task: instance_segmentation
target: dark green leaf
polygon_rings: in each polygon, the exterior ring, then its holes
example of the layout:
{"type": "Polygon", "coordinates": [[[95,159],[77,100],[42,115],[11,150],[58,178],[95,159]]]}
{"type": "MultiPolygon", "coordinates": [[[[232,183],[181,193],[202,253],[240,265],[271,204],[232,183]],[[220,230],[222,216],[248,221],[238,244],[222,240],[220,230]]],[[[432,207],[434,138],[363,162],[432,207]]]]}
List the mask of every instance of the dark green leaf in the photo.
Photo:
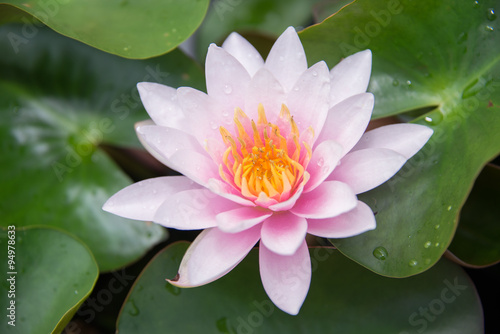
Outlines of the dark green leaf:
{"type": "MultiPolygon", "coordinates": [[[[10,11],[11,5],[32,15],[55,31],[107,52],[128,58],[136,58],[140,59],[153,57],[169,52],[189,37],[202,22],[208,7],[209,0],[151,0],[147,1],[131,0],[100,1],[96,0],[74,1],[49,0],[44,1],[20,0],[0,1],[0,11],[10,11]]],[[[38,28],[31,26],[30,21],[24,18],[25,30],[13,38],[24,42],[32,39],[38,28]]]]}
{"type": "Polygon", "coordinates": [[[1,287],[0,304],[4,313],[1,328],[2,333],[30,333],[35,334],[60,333],[82,303],[89,295],[93,288],[98,276],[98,267],[90,251],[82,242],[67,234],[51,228],[41,227],[35,227],[22,229],[12,225],[0,230],[3,258],[1,269],[6,278],[2,280],[1,287]],[[7,261],[11,259],[7,254],[7,246],[13,251],[12,264],[7,261]]]}
{"type": "Polygon", "coordinates": [[[408,333],[424,332],[429,333],[480,333],[482,329],[482,309],[473,285],[460,267],[446,260],[440,261],[434,268],[420,275],[404,279],[396,279],[379,276],[357,265],[332,249],[324,248],[311,248],[313,275],[309,294],[298,316],[291,316],[277,309],[268,298],[262,287],[258,271],[258,251],[254,249],[245,260],[224,277],[203,287],[184,289],[177,288],[166,282],[165,278],[173,278],[188,244],[178,243],[166,248],[155,257],[139,276],[122,309],[117,326],[119,333],[163,333],[167,330],[172,333],[344,333],[408,333]]]}
{"type": "Polygon", "coordinates": [[[449,249],[453,254],[468,265],[475,266],[485,266],[500,262],[500,168],[489,164],[480,174],[460,214],[460,220],[455,237],[449,249]]]}
{"type": "Polygon", "coordinates": [[[122,146],[140,146],[133,129],[134,122],[148,118],[141,104],[135,85],[140,81],[160,82],[173,86],[185,85],[203,87],[203,73],[199,67],[177,50],[154,60],[136,61],[128,60],[104,53],[61,36],[47,29],[38,28],[36,37],[16,51],[9,43],[8,34],[22,35],[23,25],[5,25],[0,28],[0,47],[2,54],[0,61],[0,113],[0,135],[2,158],[0,169],[0,211],[2,215],[2,227],[13,223],[18,226],[41,225],[55,226],[68,231],[82,239],[91,249],[99,264],[101,270],[112,270],[138,259],[152,246],[165,237],[165,231],[157,225],[123,219],[102,211],[101,206],[112,194],[130,184],[130,180],[100,148],[101,143],[122,146]]]}
{"type": "Polygon", "coordinates": [[[375,95],[374,118],[404,113],[410,110],[420,109],[414,122],[432,127],[435,133],[423,149],[405,165],[397,175],[381,187],[360,196],[377,214],[377,229],[353,238],[332,241],[345,255],[383,275],[402,277],[422,272],[437,262],[452,240],[457,224],[459,212],[476,177],[485,164],[500,152],[500,80],[500,65],[499,20],[492,13],[497,2],[492,0],[457,4],[453,1],[404,1],[358,0],[322,23],[307,29],[300,35],[311,63],[324,59],[332,67],[342,58],[361,49],[371,49],[373,53],[373,72],[369,88],[375,95]],[[382,246],[388,255],[382,260],[376,257],[382,246]]]}

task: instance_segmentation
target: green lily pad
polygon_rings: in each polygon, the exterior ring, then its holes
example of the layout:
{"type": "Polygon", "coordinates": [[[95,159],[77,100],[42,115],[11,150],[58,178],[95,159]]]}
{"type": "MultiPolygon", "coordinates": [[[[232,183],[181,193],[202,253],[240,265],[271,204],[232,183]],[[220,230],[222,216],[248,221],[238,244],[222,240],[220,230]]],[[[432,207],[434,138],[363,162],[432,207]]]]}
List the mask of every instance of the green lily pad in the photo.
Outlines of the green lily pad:
{"type": "Polygon", "coordinates": [[[45,227],[19,228],[13,224],[4,229],[0,229],[0,237],[4,258],[2,262],[2,277],[6,275],[1,284],[0,304],[4,313],[1,328],[2,333],[31,333],[35,334],[60,333],[75,313],[84,300],[90,295],[98,276],[98,266],[89,249],[80,241],[64,232],[45,227]]]}
{"type": "Polygon", "coordinates": [[[107,54],[59,35],[47,29],[40,29],[35,39],[18,52],[9,45],[8,34],[22,34],[25,25],[5,25],[0,28],[0,47],[2,54],[0,61],[0,113],[0,136],[2,159],[0,170],[0,211],[2,215],[0,226],[15,224],[19,226],[42,225],[54,226],[74,234],[87,244],[96,258],[101,270],[106,271],[118,268],[138,259],[151,247],[166,237],[165,230],[158,225],[124,219],[102,211],[102,205],[113,194],[132,182],[101,148],[101,144],[134,147],[141,147],[132,128],[135,122],[149,118],[143,108],[135,86],[138,81],[151,81],[177,86],[183,85],[204,87],[203,71],[178,50],[153,60],[134,61],[107,54]]]}
{"type": "Polygon", "coordinates": [[[460,259],[463,264],[475,267],[482,266],[488,266],[500,262],[500,205],[500,168],[493,165],[487,165],[478,178],[460,214],[460,221],[454,238],[449,250],[460,259]]]}
{"type": "Polygon", "coordinates": [[[297,316],[288,315],[275,307],[264,292],[258,270],[258,252],[255,248],[239,265],[223,278],[202,287],[183,289],[170,285],[164,279],[174,277],[188,244],[183,242],[170,245],[158,254],[145,268],[135,283],[121,311],[117,325],[118,333],[163,333],[167,330],[173,333],[366,333],[413,333],[426,331],[426,333],[478,333],[482,331],[482,309],[474,287],[462,269],[450,261],[442,260],[432,269],[421,275],[404,279],[387,278],[373,273],[347,259],[337,251],[330,248],[311,248],[313,275],[310,289],[304,305],[297,316]]]}
{"type": "Polygon", "coordinates": [[[214,43],[220,45],[223,41],[231,32],[236,31],[243,34],[256,46],[258,50],[264,50],[268,51],[272,44],[273,40],[277,37],[290,25],[296,26],[300,30],[302,26],[308,25],[311,21],[313,16],[313,6],[321,0],[309,0],[305,1],[301,0],[277,0],[273,1],[259,0],[217,0],[212,3],[207,15],[196,36],[198,57],[200,60],[205,58],[209,44],[214,43]],[[270,37],[267,41],[264,37],[270,37]]]}
{"type": "MultiPolygon", "coordinates": [[[[209,0],[162,0],[142,1],[138,0],[106,1],[91,0],[81,1],[72,1],[50,0],[46,1],[16,0],[0,2],[0,11],[10,10],[12,6],[28,13],[54,30],[62,34],[104,51],[124,57],[141,59],[153,57],[169,52],[193,34],[204,18],[208,7],[209,0]]],[[[36,35],[39,27],[31,26],[30,20],[24,18],[25,28],[17,37],[12,35],[8,38],[21,46],[31,41],[36,35]]]]}
{"type": "Polygon", "coordinates": [[[408,117],[407,111],[417,110],[418,117],[412,121],[429,126],[434,130],[434,134],[424,148],[405,165],[400,172],[383,185],[360,196],[377,214],[377,229],[352,238],[332,240],[333,244],[353,260],[382,275],[401,277],[412,275],[426,270],[436,263],[450,244],[457,226],[459,212],[477,176],[484,165],[500,152],[500,49],[499,38],[500,24],[494,12],[496,1],[490,0],[457,5],[454,1],[403,1],[357,0],[323,22],[300,33],[310,63],[323,59],[331,66],[347,55],[369,47],[373,53],[373,69],[369,89],[375,95],[374,119],[395,114],[408,117]]]}

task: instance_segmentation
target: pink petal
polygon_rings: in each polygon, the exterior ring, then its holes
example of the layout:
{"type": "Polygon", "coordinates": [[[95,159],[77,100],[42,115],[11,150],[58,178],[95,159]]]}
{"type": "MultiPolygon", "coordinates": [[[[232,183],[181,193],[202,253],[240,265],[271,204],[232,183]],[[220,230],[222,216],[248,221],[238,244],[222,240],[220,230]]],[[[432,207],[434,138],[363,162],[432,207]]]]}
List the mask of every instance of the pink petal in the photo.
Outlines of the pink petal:
{"type": "Polygon", "coordinates": [[[317,142],[322,142],[326,140],[333,140],[342,145],[344,154],[348,153],[360,139],[369,123],[373,108],[374,102],[374,96],[370,93],[363,93],[351,97],[339,103],[329,110],[323,129],[318,137],[317,142]]]}
{"type": "Polygon", "coordinates": [[[241,193],[238,192],[233,188],[225,182],[215,178],[209,180],[207,186],[211,191],[220,196],[227,199],[244,206],[248,206],[252,207],[257,206],[253,202],[246,199],[241,196],[241,193]]]}
{"type": "Polygon", "coordinates": [[[215,99],[205,93],[189,87],[180,87],[178,90],[178,101],[190,123],[190,134],[197,138],[198,142],[203,146],[207,138],[212,138],[221,139],[219,127],[221,126],[227,126],[228,124],[232,124],[232,116],[233,110],[228,114],[222,115],[221,108],[215,99]]]}
{"type": "Polygon", "coordinates": [[[235,107],[242,107],[244,102],[244,97],[251,78],[244,66],[234,57],[224,49],[212,44],[209,48],[207,56],[205,69],[207,90],[208,95],[217,100],[221,107],[218,112],[222,115],[228,115],[230,120],[232,120],[235,107]]]}
{"type": "Polygon", "coordinates": [[[217,223],[220,230],[224,232],[231,233],[235,233],[240,232],[258,224],[264,221],[264,220],[272,215],[272,212],[268,211],[259,210],[255,208],[251,207],[239,207],[234,209],[219,213],[216,217],[217,223]]]}
{"type": "Polygon", "coordinates": [[[279,203],[278,201],[274,199],[269,197],[266,193],[262,192],[260,192],[258,197],[254,201],[255,204],[263,208],[268,208],[279,203]]]}
{"type": "Polygon", "coordinates": [[[301,132],[311,126],[319,134],[323,126],[329,110],[328,97],[330,90],[328,67],[324,61],[317,63],[302,73],[288,95],[286,104],[294,118],[301,132]]]}
{"type": "Polygon", "coordinates": [[[220,213],[228,210],[232,210],[240,206],[233,202],[220,197],[207,189],[202,188],[182,191],[174,194],[167,198],[164,202],[158,209],[154,217],[153,221],[169,228],[173,228],[181,230],[188,230],[203,229],[217,226],[216,216],[220,213]]]}
{"type": "Polygon", "coordinates": [[[372,149],[365,149],[349,153],[341,160],[341,164],[333,171],[327,179],[332,180],[340,181],[349,185],[353,191],[357,194],[365,192],[378,186],[392,177],[403,166],[406,161],[405,157],[394,151],[387,149],[382,149],[374,148],[372,149]]]}
{"type": "Polygon", "coordinates": [[[376,221],[372,210],[365,203],[358,201],[357,206],[353,209],[336,217],[316,220],[317,219],[309,219],[307,232],[311,234],[326,238],[345,238],[354,236],[376,228],[376,221]]]}
{"type": "Polygon", "coordinates": [[[307,167],[307,171],[310,173],[311,177],[304,188],[304,193],[313,190],[327,178],[335,168],[343,155],[343,151],[341,145],[334,141],[328,140],[320,143],[315,149],[312,155],[311,161],[307,167]]]}
{"type": "Polygon", "coordinates": [[[207,153],[194,137],[189,134],[179,130],[172,128],[154,125],[142,125],[143,123],[136,124],[135,130],[141,142],[146,142],[145,147],[149,148],[154,147],[154,151],[160,153],[161,156],[169,158],[175,153],[180,150],[188,150],[197,152],[203,155],[207,153]]]}
{"type": "Polygon", "coordinates": [[[148,221],[152,221],[157,210],[167,198],[174,194],[185,190],[202,188],[200,186],[184,176],[171,176],[167,177],[160,177],[146,180],[135,183],[121,190],[108,199],[103,206],[103,210],[107,211],[116,215],[131,219],[148,221]]]}
{"type": "Polygon", "coordinates": [[[430,128],[422,125],[402,123],[404,124],[394,124],[385,126],[369,131],[364,134],[356,145],[352,150],[359,150],[369,148],[383,148],[390,149],[397,152],[402,155],[407,159],[411,158],[415,154],[422,148],[432,135],[434,131],[430,128]]]}
{"type": "Polygon", "coordinates": [[[264,60],[256,49],[247,40],[237,33],[233,32],[227,37],[222,46],[223,50],[224,49],[238,60],[245,68],[252,77],[260,68],[264,66],[264,60]]]}
{"type": "Polygon", "coordinates": [[[261,233],[261,239],[263,244],[271,251],[280,255],[293,255],[302,244],[305,238],[308,224],[305,218],[299,217],[287,212],[282,212],[284,213],[275,214],[264,221],[261,233]]]}
{"type": "Polygon", "coordinates": [[[334,217],[351,210],[357,205],[357,200],[355,194],[347,184],[336,181],[325,181],[315,189],[307,193],[303,193],[295,205],[290,211],[296,215],[301,217],[317,219],[334,217]]]}
{"type": "Polygon", "coordinates": [[[272,122],[280,113],[282,104],[285,100],[285,94],[283,88],[279,82],[267,68],[261,68],[252,79],[249,85],[245,100],[244,111],[249,117],[251,119],[257,120],[258,105],[262,103],[268,119],[272,122]]]}
{"type": "MultiPolygon", "coordinates": [[[[218,167],[200,146],[192,142],[188,143],[188,135],[182,134],[182,132],[167,128],[154,126],[141,126],[136,129],[140,137],[146,144],[145,146],[151,154],[167,166],[190,178],[192,180],[202,185],[206,185],[209,179],[219,176],[218,167]],[[184,136],[186,146],[177,150],[171,145],[172,135],[184,136]]],[[[181,141],[176,140],[177,144],[182,145],[181,141]]]]}
{"type": "Polygon", "coordinates": [[[370,50],[364,50],[348,57],[343,60],[332,69],[330,73],[331,86],[330,107],[331,107],[345,99],[357,94],[365,92],[368,86],[371,72],[372,55],[370,50]]]}
{"type": "Polygon", "coordinates": [[[301,42],[294,28],[289,26],[285,31],[277,40],[270,51],[265,63],[266,68],[268,68],[279,81],[284,88],[286,92],[290,91],[299,77],[307,68],[307,62],[301,42]]]}
{"type": "Polygon", "coordinates": [[[181,262],[178,275],[175,280],[168,280],[174,285],[182,287],[190,287],[203,285],[213,281],[223,276],[235,267],[248,253],[254,246],[260,237],[261,226],[258,225],[236,234],[230,233],[225,233],[216,228],[207,229],[201,232],[199,236],[195,239],[188,249],[181,262]]]}
{"type": "Polygon", "coordinates": [[[309,289],[311,278],[311,264],[309,252],[305,240],[303,240],[302,244],[294,254],[289,256],[278,255],[270,250],[261,242],[259,248],[259,263],[261,279],[266,293],[276,306],[282,310],[292,315],[298,314],[309,289]]]}
{"type": "Polygon", "coordinates": [[[189,129],[189,124],[184,114],[177,101],[177,89],[156,83],[142,82],[137,84],[137,88],[144,106],[150,116],[157,125],[165,126],[182,130],[186,130],[189,129]]]}

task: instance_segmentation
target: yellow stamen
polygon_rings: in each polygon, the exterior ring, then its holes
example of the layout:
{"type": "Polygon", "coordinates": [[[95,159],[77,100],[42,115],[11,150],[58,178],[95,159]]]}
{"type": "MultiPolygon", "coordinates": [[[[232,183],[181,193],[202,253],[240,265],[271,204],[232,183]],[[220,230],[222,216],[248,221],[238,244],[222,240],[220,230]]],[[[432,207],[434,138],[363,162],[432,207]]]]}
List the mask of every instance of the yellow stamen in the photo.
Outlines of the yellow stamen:
{"type": "MultiPolygon", "coordinates": [[[[242,195],[248,198],[255,199],[263,192],[270,198],[277,200],[287,199],[302,180],[305,172],[304,166],[299,162],[301,149],[299,142],[300,135],[298,127],[286,106],[282,104],[280,113],[281,123],[286,125],[285,136],[281,134],[282,130],[276,125],[268,122],[263,105],[259,103],[257,123],[250,121],[245,113],[240,108],[236,108],[234,118],[237,133],[235,139],[225,127],[220,127],[221,136],[227,148],[224,153],[220,170],[221,177],[227,182],[240,189],[242,195]],[[288,155],[290,149],[292,156],[288,155]]],[[[301,161],[309,161],[313,153],[307,142],[302,142],[307,154],[307,159],[302,158],[301,161]]],[[[306,130],[313,134],[312,127],[306,130]]]]}

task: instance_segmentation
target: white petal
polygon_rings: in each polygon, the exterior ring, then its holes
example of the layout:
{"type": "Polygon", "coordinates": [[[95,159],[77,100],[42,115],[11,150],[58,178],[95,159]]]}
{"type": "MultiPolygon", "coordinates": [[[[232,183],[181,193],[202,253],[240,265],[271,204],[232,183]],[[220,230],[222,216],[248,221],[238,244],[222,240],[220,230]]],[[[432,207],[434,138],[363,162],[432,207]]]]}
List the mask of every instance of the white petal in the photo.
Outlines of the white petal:
{"type": "Polygon", "coordinates": [[[222,46],[223,50],[224,49],[237,59],[245,68],[252,77],[260,68],[264,66],[264,61],[260,54],[247,40],[237,33],[233,32],[227,37],[222,46]]]}
{"type": "Polygon", "coordinates": [[[332,69],[330,73],[331,84],[330,107],[331,107],[349,97],[361,93],[366,92],[368,85],[371,73],[372,55],[370,50],[364,50],[348,57],[343,60],[332,69]]]}
{"type": "Polygon", "coordinates": [[[315,149],[312,155],[311,161],[308,163],[307,170],[311,176],[304,188],[304,193],[313,190],[323,182],[331,173],[335,169],[343,154],[342,146],[336,142],[331,140],[327,140],[320,143],[315,149]]]}
{"type": "Polygon", "coordinates": [[[325,62],[319,62],[314,65],[302,73],[288,95],[286,104],[294,118],[298,126],[300,131],[305,131],[308,127],[312,127],[315,132],[320,133],[325,122],[329,108],[328,97],[330,91],[328,67],[325,62]]]}
{"type": "Polygon", "coordinates": [[[279,81],[284,88],[286,92],[290,91],[299,77],[307,68],[307,62],[301,42],[294,28],[289,26],[285,31],[277,40],[270,51],[265,63],[266,68],[268,68],[279,81]]]}
{"type": "Polygon", "coordinates": [[[244,102],[244,97],[251,78],[244,66],[234,57],[225,50],[212,43],[209,48],[206,60],[206,64],[205,68],[206,76],[207,94],[219,102],[220,108],[219,112],[221,116],[228,117],[232,121],[235,107],[242,107],[244,102]]]}
{"type": "Polygon", "coordinates": [[[182,176],[171,176],[167,177],[160,177],[141,181],[133,184],[121,190],[108,199],[103,206],[103,210],[107,211],[116,215],[131,219],[148,221],[152,221],[158,209],[165,200],[174,194],[183,191],[191,189],[200,189],[201,187],[186,177],[182,176]]]}
{"type": "Polygon", "coordinates": [[[333,217],[351,210],[356,206],[357,202],[355,194],[347,184],[336,181],[325,181],[315,189],[307,193],[303,193],[295,205],[290,211],[296,215],[301,217],[317,219],[333,217]]]}
{"type": "Polygon", "coordinates": [[[177,89],[156,83],[142,82],[137,84],[137,88],[144,106],[153,121],[158,125],[165,126],[182,130],[187,131],[189,130],[189,123],[178,103],[177,98],[177,89]]]}
{"type": "Polygon", "coordinates": [[[329,110],[323,130],[320,133],[316,142],[322,142],[326,140],[332,140],[337,142],[342,145],[344,154],[348,153],[360,139],[369,123],[373,108],[374,102],[374,96],[370,93],[362,93],[346,99],[329,110]]]}
{"type": "Polygon", "coordinates": [[[326,238],[345,238],[354,236],[376,228],[376,221],[372,210],[364,203],[359,200],[357,206],[352,210],[332,218],[322,219],[308,219],[308,228],[307,232],[311,234],[326,238]]]}
{"type": "Polygon", "coordinates": [[[280,114],[282,104],[285,100],[285,94],[283,88],[279,82],[267,68],[261,68],[252,79],[249,85],[245,100],[244,111],[249,117],[251,119],[257,120],[258,116],[258,105],[262,103],[268,119],[272,122],[280,114]]]}
{"type": "Polygon", "coordinates": [[[169,228],[173,228],[181,230],[188,230],[203,229],[217,226],[216,217],[219,213],[239,207],[239,205],[221,197],[204,188],[181,191],[174,194],[167,198],[164,202],[158,209],[153,219],[154,222],[169,228]]]}
{"type": "Polygon", "coordinates": [[[353,149],[353,151],[369,148],[386,148],[397,152],[402,155],[407,159],[411,158],[415,154],[421,149],[433,134],[433,130],[430,128],[422,125],[402,123],[403,124],[394,124],[380,127],[365,133],[353,149]]]}
{"type": "Polygon", "coordinates": [[[235,233],[240,232],[258,224],[264,221],[264,220],[272,215],[272,212],[268,212],[251,207],[239,207],[219,213],[216,217],[217,222],[219,229],[224,232],[231,233],[235,233]]]}
{"type": "Polygon", "coordinates": [[[335,169],[327,179],[332,180],[340,181],[349,185],[353,191],[357,194],[365,192],[378,186],[392,177],[403,166],[406,161],[405,157],[396,152],[389,149],[384,149],[374,148],[355,151],[348,154],[341,160],[341,164],[335,169]]]}
{"type": "Polygon", "coordinates": [[[298,250],[292,256],[284,256],[276,254],[270,250],[261,242],[259,248],[259,263],[261,279],[266,293],[276,306],[282,310],[292,315],[298,314],[309,289],[311,278],[311,262],[309,253],[306,242],[304,240],[298,250]]]}

